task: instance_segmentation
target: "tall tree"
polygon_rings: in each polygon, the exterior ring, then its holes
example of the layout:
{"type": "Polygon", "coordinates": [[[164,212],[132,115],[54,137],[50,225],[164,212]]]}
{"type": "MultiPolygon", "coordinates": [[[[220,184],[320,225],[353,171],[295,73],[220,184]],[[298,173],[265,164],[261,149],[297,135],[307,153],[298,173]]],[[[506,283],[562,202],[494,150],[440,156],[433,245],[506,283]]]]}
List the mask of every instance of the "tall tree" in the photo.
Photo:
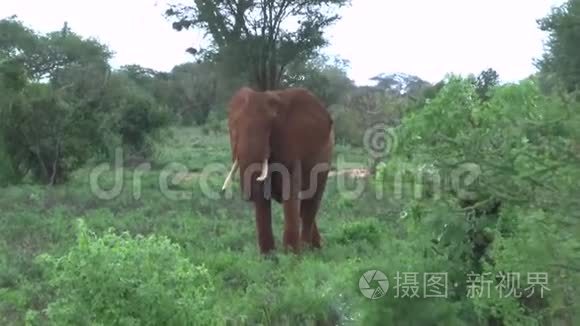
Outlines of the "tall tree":
{"type": "Polygon", "coordinates": [[[109,69],[108,60],[111,54],[106,46],[91,39],[85,39],[76,34],[65,24],[61,30],[45,34],[40,34],[28,28],[15,17],[0,20],[0,94],[4,94],[0,102],[0,133],[3,155],[9,159],[11,168],[15,175],[14,179],[19,179],[30,172],[39,180],[52,184],[63,181],[66,177],[66,172],[82,163],[86,159],[99,147],[96,140],[100,126],[95,122],[97,113],[96,104],[109,69]]]}
{"type": "Polygon", "coordinates": [[[355,86],[353,81],[348,76],[346,70],[348,64],[345,60],[341,60],[337,58],[331,59],[324,55],[320,55],[305,62],[297,62],[288,66],[288,70],[282,81],[282,86],[287,87],[306,87],[319,97],[327,106],[335,105],[345,98],[348,93],[353,90],[355,86]]]}
{"type": "Polygon", "coordinates": [[[0,20],[0,58],[20,63],[25,67],[29,79],[37,81],[47,78],[52,79],[57,72],[71,65],[83,65],[99,63],[103,69],[108,69],[108,60],[112,57],[112,53],[106,46],[91,38],[83,38],[72,31],[66,23],[60,31],[56,31],[43,35],[38,34],[27,27],[15,17],[0,20]]]}
{"type": "Polygon", "coordinates": [[[209,63],[185,63],[174,67],[171,72],[171,86],[173,91],[176,92],[174,99],[175,105],[184,124],[189,124],[193,122],[198,125],[206,123],[211,110],[216,104],[218,82],[213,69],[213,65],[209,63]]]}
{"type": "Polygon", "coordinates": [[[553,8],[547,16],[537,21],[540,29],[548,33],[548,40],[546,44],[547,50],[537,64],[539,67],[545,80],[553,80],[550,83],[560,84],[566,91],[572,91],[580,89],[580,1],[576,0],[568,0],[567,2],[558,7],[553,8]]]}
{"type": "Polygon", "coordinates": [[[167,17],[173,19],[173,28],[179,31],[188,28],[199,28],[211,37],[211,46],[204,50],[190,49],[192,54],[211,57],[220,63],[230,75],[245,75],[249,83],[261,90],[274,89],[278,88],[289,64],[298,60],[305,61],[313,56],[319,48],[327,44],[323,30],[338,20],[337,9],[349,3],[351,0],[194,0],[192,5],[171,5],[166,12],[167,17]],[[293,25],[297,27],[293,29],[286,26],[293,25]]]}
{"type": "Polygon", "coordinates": [[[403,73],[395,73],[393,74],[380,74],[370,79],[376,81],[377,81],[376,87],[386,91],[394,96],[401,96],[416,97],[426,88],[431,86],[430,83],[417,76],[403,73]]]}
{"type": "Polygon", "coordinates": [[[489,68],[481,72],[475,79],[474,83],[476,87],[476,92],[482,101],[486,101],[491,98],[490,91],[495,87],[499,85],[499,75],[493,68],[489,68]]]}

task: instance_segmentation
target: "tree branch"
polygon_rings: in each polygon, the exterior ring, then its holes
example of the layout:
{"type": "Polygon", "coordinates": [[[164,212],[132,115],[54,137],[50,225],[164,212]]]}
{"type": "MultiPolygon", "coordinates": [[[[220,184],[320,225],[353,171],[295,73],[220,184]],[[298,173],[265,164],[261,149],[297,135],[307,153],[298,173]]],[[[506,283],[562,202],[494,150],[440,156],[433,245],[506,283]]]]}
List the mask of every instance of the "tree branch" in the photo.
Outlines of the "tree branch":
{"type": "Polygon", "coordinates": [[[57,138],[55,152],[55,157],[53,163],[52,170],[52,174],[50,178],[50,182],[49,184],[50,186],[54,186],[57,173],[58,159],[59,161],[60,151],[60,138],[57,138]]]}

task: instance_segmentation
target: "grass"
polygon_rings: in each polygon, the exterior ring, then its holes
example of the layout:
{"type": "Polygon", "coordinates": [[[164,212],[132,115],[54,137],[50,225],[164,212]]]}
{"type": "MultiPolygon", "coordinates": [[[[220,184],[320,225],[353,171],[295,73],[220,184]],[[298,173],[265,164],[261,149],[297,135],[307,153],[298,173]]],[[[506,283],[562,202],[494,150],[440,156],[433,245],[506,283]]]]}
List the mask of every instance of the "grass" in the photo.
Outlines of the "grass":
{"type": "MultiPolygon", "coordinates": [[[[206,189],[218,193],[230,163],[227,135],[204,135],[199,129],[175,127],[158,147],[150,169],[141,171],[134,168],[121,168],[123,182],[118,194],[109,199],[104,199],[91,189],[91,174],[95,174],[95,167],[87,167],[77,172],[68,184],[51,188],[32,185],[1,188],[0,210],[0,325],[21,325],[30,311],[42,312],[51,300],[54,289],[36,259],[40,254],[63,255],[76,244],[76,223],[79,218],[99,236],[111,228],[118,233],[126,231],[132,234],[165,236],[181,247],[191,263],[206,265],[220,293],[214,296],[214,324],[224,324],[228,322],[272,324],[322,322],[326,324],[353,322],[362,309],[355,305],[371,304],[359,292],[358,281],[364,271],[386,263],[396,265],[397,259],[405,259],[397,249],[405,238],[396,231],[402,205],[384,198],[377,199],[368,183],[359,180],[366,189],[359,198],[350,198],[340,191],[335,178],[331,179],[318,218],[319,228],[324,240],[322,251],[306,252],[300,256],[288,255],[279,250],[269,260],[258,255],[252,207],[240,199],[238,186],[234,182],[232,198],[208,198],[206,189]],[[174,168],[184,172],[174,185],[164,173],[174,168]],[[207,166],[222,167],[218,172],[207,174],[207,166]],[[158,180],[169,180],[166,187],[158,180]],[[208,183],[205,189],[200,180],[208,183]]],[[[338,145],[334,162],[344,161],[360,166],[365,164],[364,151],[338,145]]],[[[276,246],[281,248],[282,210],[276,203],[273,207],[276,246]]],[[[106,170],[98,178],[102,190],[113,189],[115,170],[106,170]]],[[[346,183],[351,190],[355,183],[346,183]]]]}

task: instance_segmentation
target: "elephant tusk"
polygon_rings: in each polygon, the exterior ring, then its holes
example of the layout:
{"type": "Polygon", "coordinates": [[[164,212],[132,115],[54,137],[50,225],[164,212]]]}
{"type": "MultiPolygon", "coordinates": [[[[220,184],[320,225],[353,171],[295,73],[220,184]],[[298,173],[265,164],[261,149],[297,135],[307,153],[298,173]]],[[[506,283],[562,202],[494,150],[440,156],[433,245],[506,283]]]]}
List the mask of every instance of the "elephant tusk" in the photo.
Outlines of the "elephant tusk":
{"type": "Polygon", "coordinates": [[[262,165],[262,170],[261,175],[256,179],[259,181],[263,181],[266,179],[268,172],[268,160],[269,159],[265,158],[262,165]]]}
{"type": "Polygon", "coordinates": [[[230,171],[226,178],[226,179],[222,187],[222,191],[224,191],[229,185],[234,174],[238,168],[238,163],[237,158],[234,162],[230,171]]]}

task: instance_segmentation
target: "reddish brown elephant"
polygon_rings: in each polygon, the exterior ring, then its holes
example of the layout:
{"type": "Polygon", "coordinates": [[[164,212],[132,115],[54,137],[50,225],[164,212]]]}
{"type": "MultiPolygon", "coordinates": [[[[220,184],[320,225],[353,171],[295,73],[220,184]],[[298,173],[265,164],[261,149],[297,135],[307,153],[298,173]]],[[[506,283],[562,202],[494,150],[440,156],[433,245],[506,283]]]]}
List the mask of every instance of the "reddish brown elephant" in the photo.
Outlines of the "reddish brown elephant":
{"type": "Polygon", "coordinates": [[[321,239],[315,219],[323,196],[331,163],[334,142],[333,121],[323,104],[309,90],[298,88],[260,92],[244,87],[236,92],[229,104],[228,123],[233,164],[222,190],[226,189],[233,175],[239,170],[240,183],[244,199],[252,202],[254,206],[258,242],[261,253],[268,253],[275,248],[271,217],[271,198],[283,205],[284,219],[283,243],[285,248],[298,253],[303,246],[321,247],[321,239]]]}

